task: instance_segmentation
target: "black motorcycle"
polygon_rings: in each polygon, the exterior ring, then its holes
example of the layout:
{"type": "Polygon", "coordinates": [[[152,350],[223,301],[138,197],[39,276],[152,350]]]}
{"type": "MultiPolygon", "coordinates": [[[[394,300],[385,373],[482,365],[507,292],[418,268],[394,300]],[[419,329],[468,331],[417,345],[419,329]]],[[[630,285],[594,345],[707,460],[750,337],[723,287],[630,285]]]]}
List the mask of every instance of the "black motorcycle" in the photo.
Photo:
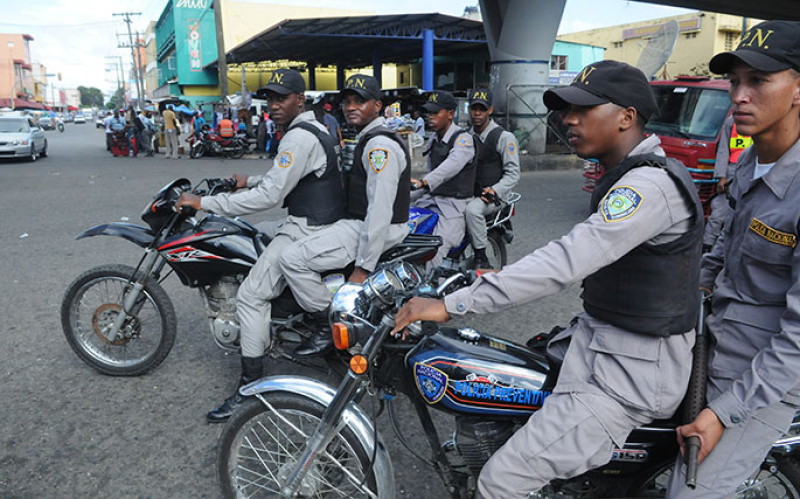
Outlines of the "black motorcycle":
{"type": "MultiPolygon", "coordinates": [[[[310,378],[290,376],[267,377],[239,389],[250,397],[225,425],[218,445],[217,470],[224,497],[300,497],[395,498],[395,483],[391,458],[373,419],[385,409],[400,442],[415,456],[438,472],[450,497],[460,499],[475,497],[478,474],[491,455],[541,406],[556,384],[559,368],[544,352],[545,339],[534,337],[527,348],[468,328],[440,327],[430,322],[411,326],[406,340],[391,336],[396,311],[412,296],[440,297],[450,289],[467,285],[474,279],[470,273],[456,273],[434,290],[411,264],[394,263],[371,275],[363,285],[348,282],[337,291],[331,309],[332,330],[336,347],[350,354],[349,369],[337,389],[310,378]],[[410,399],[430,447],[426,456],[408,445],[398,425],[392,399],[400,392],[410,399]],[[440,439],[428,408],[438,409],[455,417],[445,440],[440,439]],[[373,418],[359,404],[367,395],[375,400],[373,418]]],[[[609,464],[572,479],[553,481],[533,498],[583,499],[607,497],[664,497],[678,450],[675,433],[677,420],[664,420],[634,430],[623,448],[614,449],[609,464]]],[[[800,420],[796,417],[789,432],[776,442],[760,469],[740,486],[736,497],[750,498],[800,497],[800,463],[798,459],[800,420]]]]}
{"type": "MultiPolygon", "coordinates": [[[[173,305],[160,283],[174,271],[183,285],[198,289],[203,299],[213,338],[220,347],[229,351],[239,351],[239,326],[235,316],[237,290],[271,239],[241,219],[210,214],[198,219],[193,210],[176,212],[172,208],[180,194],[190,190],[200,196],[235,190],[234,179],[205,179],[193,189],[188,179],[177,179],[161,189],[141,215],[147,226],[124,223],[109,223],[96,226],[79,235],[78,239],[101,235],[121,237],[143,248],[144,254],[135,268],[119,264],[105,265],[88,270],[75,279],[66,290],[61,307],[62,328],[70,346],[83,361],[104,374],[129,376],[143,374],[157,367],[171,351],[176,335],[177,320],[173,305]]],[[[315,333],[316,324],[299,306],[288,289],[273,301],[272,338],[276,339],[268,355],[296,360],[289,354],[290,348],[315,333]]],[[[431,259],[442,242],[439,236],[409,234],[405,240],[382,255],[381,261],[408,261],[420,263],[431,259]]],[[[323,276],[330,285],[343,283],[353,268],[328,271],[323,276]]]]}

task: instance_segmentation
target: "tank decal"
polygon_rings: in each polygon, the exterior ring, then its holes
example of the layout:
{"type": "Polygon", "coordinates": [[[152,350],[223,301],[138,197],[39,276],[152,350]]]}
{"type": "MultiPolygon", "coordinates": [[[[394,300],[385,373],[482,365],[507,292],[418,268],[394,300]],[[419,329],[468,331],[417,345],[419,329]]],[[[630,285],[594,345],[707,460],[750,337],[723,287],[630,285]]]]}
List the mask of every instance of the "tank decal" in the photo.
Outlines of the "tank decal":
{"type": "Polygon", "coordinates": [[[445,394],[448,384],[448,376],[440,370],[428,365],[420,363],[415,363],[414,370],[415,382],[422,396],[430,404],[434,404],[440,401],[445,394]]]}

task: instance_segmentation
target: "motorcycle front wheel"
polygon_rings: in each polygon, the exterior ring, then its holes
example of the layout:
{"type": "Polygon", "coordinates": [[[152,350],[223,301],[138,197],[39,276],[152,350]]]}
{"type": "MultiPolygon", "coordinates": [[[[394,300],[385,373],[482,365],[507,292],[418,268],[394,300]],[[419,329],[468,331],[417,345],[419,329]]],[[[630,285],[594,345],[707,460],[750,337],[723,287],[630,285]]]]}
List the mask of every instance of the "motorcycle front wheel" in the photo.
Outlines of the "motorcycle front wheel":
{"type": "Polygon", "coordinates": [[[202,143],[198,143],[193,145],[190,149],[190,158],[195,159],[202,157],[205,153],[205,147],[202,143]]]}
{"type": "Polygon", "coordinates": [[[240,146],[236,146],[232,151],[227,152],[227,156],[232,159],[239,159],[243,157],[245,152],[244,148],[240,146]]]}
{"type": "Polygon", "coordinates": [[[134,272],[133,268],[123,265],[107,265],[94,268],[82,274],[71,283],[66,292],[61,307],[62,328],[70,346],[82,361],[104,374],[118,376],[132,376],[144,374],[158,366],[171,350],[175,340],[177,320],[172,303],[163,288],[153,279],[148,277],[137,303],[122,327],[123,337],[109,341],[104,333],[109,329],[118,315],[123,312],[124,298],[131,288],[129,281],[134,272]]]}
{"type": "MultiPolygon", "coordinates": [[[[762,463],[761,468],[743,483],[738,488],[734,497],[738,499],[800,499],[800,462],[790,457],[782,457],[771,464],[767,462],[762,463]]],[[[672,464],[662,469],[633,493],[630,497],[646,497],[661,498],[666,497],[666,491],[672,475],[672,464]]]]}
{"type": "MultiPolygon", "coordinates": [[[[242,497],[273,497],[280,492],[280,485],[293,470],[305,447],[306,443],[319,423],[325,407],[303,396],[284,392],[269,392],[262,395],[271,407],[252,397],[236,410],[224,427],[218,447],[217,471],[223,495],[227,498],[242,497]]],[[[312,463],[300,487],[299,496],[306,498],[358,498],[375,497],[376,483],[373,468],[369,468],[370,456],[354,433],[346,427],[327,446],[327,452],[312,463]],[[364,479],[367,469],[370,474],[364,479]]]]}

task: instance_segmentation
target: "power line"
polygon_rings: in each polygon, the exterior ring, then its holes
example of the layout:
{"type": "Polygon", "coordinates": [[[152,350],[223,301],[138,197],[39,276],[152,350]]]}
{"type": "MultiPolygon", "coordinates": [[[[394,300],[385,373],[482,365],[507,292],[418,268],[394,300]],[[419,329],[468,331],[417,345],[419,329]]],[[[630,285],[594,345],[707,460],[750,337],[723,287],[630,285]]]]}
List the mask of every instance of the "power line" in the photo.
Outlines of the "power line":
{"type": "Polygon", "coordinates": [[[0,26],[6,26],[24,28],[64,28],[87,27],[103,25],[117,24],[115,21],[101,21],[89,23],[71,24],[56,24],[52,25],[34,24],[24,24],[1,22],[0,20],[0,26]]]}

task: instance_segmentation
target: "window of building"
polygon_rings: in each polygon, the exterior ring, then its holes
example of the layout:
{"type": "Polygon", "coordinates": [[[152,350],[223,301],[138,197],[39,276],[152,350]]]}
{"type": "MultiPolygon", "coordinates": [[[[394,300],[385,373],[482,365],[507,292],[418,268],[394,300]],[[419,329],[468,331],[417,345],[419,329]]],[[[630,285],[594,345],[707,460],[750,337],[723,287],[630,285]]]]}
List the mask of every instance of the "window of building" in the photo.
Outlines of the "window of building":
{"type": "Polygon", "coordinates": [[[624,42],[620,41],[617,41],[613,42],[613,47],[616,48],[620,48],[622,47],[624,42]]]}
{"type": "Polygon", "coordinates": [[[687,39],[691,39],[696,38],[697,34],[697,32],[693,32],[689,33],[685,33],[684,36],[687,39]]]}
{"type": "Polygon", "coordinates": [[[176,66],[176,59],[174,55],[167,57],[167,59],[168,69],[173,70],[177,69],[176,66]]]}
{"type": "Polygon", "coordinates": [[[399,71],[399,84],[404,84],[405,82],[405,73],[401,71],[400,73],[399,71]]]}
{"type": "Polygon", "coordinates": [[[735,42],[738,38],[736,34],[732,32],[726,32],[724,40],[724,50],[729,51],[733,50],[735,42]]]}
{"type": "Polygon", "coordinates": [[[567,60],[569,58],[565,55],[551,55],[550,68],[552,70],[567,70],[567,60]]]}

